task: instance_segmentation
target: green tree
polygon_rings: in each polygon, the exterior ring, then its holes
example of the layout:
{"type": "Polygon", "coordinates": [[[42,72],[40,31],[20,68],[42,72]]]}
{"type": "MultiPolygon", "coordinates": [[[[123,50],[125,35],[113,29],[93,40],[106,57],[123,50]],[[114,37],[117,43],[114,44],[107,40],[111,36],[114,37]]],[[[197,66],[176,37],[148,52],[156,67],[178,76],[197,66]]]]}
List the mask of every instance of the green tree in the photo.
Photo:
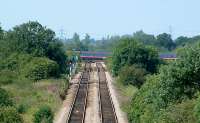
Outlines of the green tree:
{"type": "Polygon", "coordinates": [[[170,34],[164,33],[162,34],[161,34],[157,36],[157,40],[158,46],[164,47],[165,48],[169,50],[173,50],[175,48],[175,44],[172,39],[170,34]]]}
{"type": "Polygon", "coordinates": [[[113,73],[114,75],[118,75],[119,70],[124,66],[127,65],[139,64],[140,65],[149,72],[155,72],[159,63],[158,53],[156,49],[152,47],[146,46],[145,46],[137,41],[133,38],[124,38],[119,41],[120,43],[116,46],[114,51],[113,52],[112,61],[112,65],[113,73]]]}
{"type": "Polygon", "coordinates": [[[178,102],[181,102],[187,99],[192,99],[199,90],[200,86],[200,81],[199,83],[200,78],[199,73],[200,75],[200,64],[199,60],[200,56],[200,43],[198,43],[198,44],[192,47],[189,46],[179,51],[178,56],[178,60],[166,66],[161,67],[160,71],[158,75],[154,75],[148,78],[144,85],[141,88],[135,96],[132,101],[131,107],[132,107],[129,113],[129,118],[131,122],[158,122],[157,119],[167,107],[178,102]]]}
{"type": "Polygon", "coordinates": [[[4,39],[3,38],[4,32],[1,26],[0,27],[0,40],[4,39]]]}
{"type": "Polygon", "coordinates": [[[81,44],[82,46],[79,35],[76,33],[74,33],[72,40],[73,44],[74,42],[75,48],[74,46],[75,50],[81,50],[81,44]]]}
{"type": "Polygon", "coordinates": [[[9,52],[15,52],[29,54],[36,57],[47,57],[52,60],[56,61],[59,65],[60,71],[61,73],[66,72],[66,66],[67,56],[65,55],[64,48],[62,42],[58,40],[55,36],[55,32],[52,31],[52,30],[45,27],[40,24],[41,23],[35,22],[31,22],[31,21],[15,27],[14,26],[13,30],[9,31],[7,35],[6,42],[8,44],[7,47],[9,48],[9,52]]]}
{"type": "Polygon", "coordinates": [[[10,44],[10,46],[11,50],[19,52],[24,52],[29,54],[33,54],[35,56],[45,56],[45,55],[47,51],[46,49],[47,49],[50,42],[55,42],[55,33],[51,30],[44,27],[39,23],[37,22],[29,22],[15,27],[14,26],[13,30],[8,32],[8,41],[10,44]]]}
{"type": "Polygon", "coordinates": [[[91,46],[90,47],[91,40],[89,35],[87,33],[85,37],[82,41],[83,45],[82,50],[87,51],[88,51],[91,46]]]}
{"type": "Polygon", "coordinates": [[[144,44],[151,45],[155,45],[156,41],[156,37],[155,39],[154,35],[150,35],[145,33],[142,31],[138,31],[134,33],[133,36],[136,40],[143,42],[144,44]]]}
{"type": "Polygon", "coordinates": [[[185,46],[186,44],[189,40],[189,38],[187,37],[181,36],[179,37],[175,40],[176,46],[185,46]]]}

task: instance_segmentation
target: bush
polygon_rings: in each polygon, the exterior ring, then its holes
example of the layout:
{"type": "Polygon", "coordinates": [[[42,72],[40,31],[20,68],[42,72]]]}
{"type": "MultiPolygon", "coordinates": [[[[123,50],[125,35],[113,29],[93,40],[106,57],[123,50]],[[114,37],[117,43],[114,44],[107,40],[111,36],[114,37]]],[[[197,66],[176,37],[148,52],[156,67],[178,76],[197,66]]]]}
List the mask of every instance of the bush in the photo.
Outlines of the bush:
{"type": "Polygon", "coordinates": [[[0,73],[0,85],[10,84],[14,82],[17,78],[17,76],[16,72],[10,70],[4,69],[6,70],[1,70],[0,73]]]}
{"type": "Polygon", "coordinates": [[[21,72],[20,71],[24,66],[25,65],[29,63],[33,58],[32,56],[28,54],[13,53],[11,54],[6,58],[0,61],[0,70],[4,70],[4,69],[17,72],[21,72]]]}
{"type": "Polygon", "coordinates": [[[134,39],[132,38],[122,38],[120,42],[115,48],[115,49],[113,53],[112,60],[112,70],[114,75],[118,75],[119,70],[124,66],[127,65],[131,66],[131,65],[135,64],[139,64],[145,69],[149,72],[153,73],[156,72],[157,68],[157,65],[160,63],[157,50],[154,48],[149,46],[145,46],[134,39]]]}
{"type": "Polygon", "coordinates": [[[65,99],[69,85],[69,81],[68,78],[64,77],[63,76],[64,82],[62,82],[62,83],[59,88],[60,88],[59,91],[60,98],[63,100],[65,100],[65,99]]]}
{"type": "Polygon", "coordinates": [[[9,93],[5,90],[1,88],[0,89],[0,107],[3,106],[13,106],[13,103],[9,96],[9,93]]]}
{"type": "Polygon", "coordinates": [[[18,104],[17,111],[21,114],[22,114],[26,112],[28,107],[26,107],[28,106],[24,104],[20,104],[19,106],[18,104]]]}
{"type": "Polygon", "coordinates": [[[193,112],[194,112],[194,108],[196,101],[197,100],[186,100],[182,102],[174,105],[172,105],[168,107],[166,108],[168,109],[163,110],[160,112],[160,116],[156,119],[158,119],[158,123],[196,123],[197,120],[193,112]]]}
{"type": "Polygon", "coordinates": [[[18,113],[14,107],[1,107],[0,110],[0,123],[23,123],[23,121],[21,117],[18,113]]]}
{"type": "Polygon", "coordinates": [[[25,70],[24,71],[25,77],[26,77],[32,80],[39,80],[47,78],[53,76],[57,76],[58,74],[58,67],[57,63],[53,61],[46,58],[40,58],[35,57],[30,63],[25,66],[25,70]]]}
{"type": "Polygon", "coordinates": [[[145,76],[147,73],[145,69],[141,68],[137,65],[133,65],[131,66],[126,66],[121,69],[119,73],[119,81],[123,83],[125,85],[129,85],[129,84],[133,85],[137,87],[139,87],[143,84],[145,80],[145,76]]]}
{"type": "Polygon", "coordinates": [[[34,123],[53,123],[53,112],[52,112],[50,107],[45,105],[41,107],[40,108],[34,115],[34,123]]]}
{"type": "Polygon", "coordinates": [[[197,102],[194,109],[194,113],[197,119],[198,123],[200,123],[200,96],[197,100],[197,102]]]}
{"type": "Polygon", "coordinates": [[[195,47],[191,48],[191,47],[183,49],[179,57],[180,58],[176,61],[171,63],[167,66],[165,66],[161,67],[160,72],[158,75],[154,75],[148,78],[144,85],[141,88],[133,99],[132,102],[131,107],[132,107],[130,111],[129,112],[129,120],[132,122],[156,122],[156,120],[160,115],[161,111],[166,109],[169,105],[174,104],[178,103],[176,102],[181,102],[186,99],[190,99],[194,98],[196,91],[197,93],[200,89],[199,90],[200,75],[199,77],[200,71],[200,64],[199,60],[200,56],[200,44],[197,44],[195,47]]]}

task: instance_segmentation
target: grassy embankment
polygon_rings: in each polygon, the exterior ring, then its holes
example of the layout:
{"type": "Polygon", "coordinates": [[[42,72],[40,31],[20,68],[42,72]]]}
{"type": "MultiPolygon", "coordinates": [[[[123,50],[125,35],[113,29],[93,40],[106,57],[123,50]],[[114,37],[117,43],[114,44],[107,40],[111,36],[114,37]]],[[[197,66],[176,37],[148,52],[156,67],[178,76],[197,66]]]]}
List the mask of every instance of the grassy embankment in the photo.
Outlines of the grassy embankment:
{"type": "MultiPolygon", "coordinates": [[[[115,79],[114,77],[112,78],[116,81],[113,81],[117,91],[119,97],[118,97],[120,101],[120,105],[121,109],[125,112],[128,112],[129,108],[129,106],[131,102],[133,96],[138,90],[137,88],[132,85],[126,85],[122,84],[117,77],[115,79]]],[[[107,62],[105,62],[109,72],[111,73],[111,58],[109,58],[105,61],[107,62]]]]}
{"type": "Polygon", "coordinates": [[[11,84],[3,85],[1,87],[8,91],[11,94],[12,98],[16,104],[16,106],[18,110],[22,110],[23,113],[21,114],[25,123],[32,123],[33,121],[33,117],[34,113],[38,110],[40,106],[45,105],[47,105],[51,107],[54,113],[55,113],[61,104],[62,102],[59,92],[60,92],[66,80],[62,79],[49,79],[45,80],[41,80],[37,82],[29,82],[25,81],[15,82],[11,84]]]}

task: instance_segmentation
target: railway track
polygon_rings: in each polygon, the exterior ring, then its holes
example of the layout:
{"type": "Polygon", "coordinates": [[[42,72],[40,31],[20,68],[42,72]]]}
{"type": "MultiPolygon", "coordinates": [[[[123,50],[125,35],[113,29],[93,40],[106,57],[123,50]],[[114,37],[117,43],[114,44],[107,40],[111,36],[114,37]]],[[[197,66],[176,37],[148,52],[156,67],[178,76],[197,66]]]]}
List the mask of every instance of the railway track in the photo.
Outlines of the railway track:
{"type": "MultiPolygon", "coordinates": [[[[78,88],[73,102],[66,123],[84,123],[85,121],[85,115],[87,104],[87,100],[90,75],[91,67],[91,63],[86,63],[84,69],[83,74],[82,72],[81,78],[78,84],[78,88]]],[[[98,82],[99,86],[99,107],[99,112],[101,123],[118,123],[114,107],[110,94],[109,88],[108,87],[105,73],[105,69],[103,67],[101,63],[97,63],[98,76],[99,80],[98,82]]]]}
{"type": "Polygon", "coordinates": [[[91,70],[91,65],[90,63],[86,63],[85,66],[84,70],[81,76],[81,79],[79,83],[79,86],[77,90],[76,95],[73,102],[69,115],[67,121],[67,123],[84,123],[85,116],[85,112],[87,103],[88,87],[88,82],[90,78],[90,75],[89,74],[91,70]]]}
{"type": "Polygon", "coordinates": [[[107,83],[105,72],[105,70],[101,63],[97,63],[98,74],[99,78],[99,94],[100,102],[99,100],[100,106],[100,112],[101,122],[104,123],[118,123],[118,122],[115,111],[113,103],[111,98],[109,89],[107,83]]]}

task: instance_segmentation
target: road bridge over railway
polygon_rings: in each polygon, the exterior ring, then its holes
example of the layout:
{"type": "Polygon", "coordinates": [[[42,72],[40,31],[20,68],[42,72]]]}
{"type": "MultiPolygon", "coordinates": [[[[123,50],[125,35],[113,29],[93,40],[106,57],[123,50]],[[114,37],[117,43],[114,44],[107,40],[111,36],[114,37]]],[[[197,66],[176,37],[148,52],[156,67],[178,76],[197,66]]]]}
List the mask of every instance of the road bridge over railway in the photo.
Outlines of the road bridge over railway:
{"type": "MultiPolygon", "coordinates": [[[[78,52],[80,53],[80,58],[83,60],[103,60],[107,58],[107,57],[111,57],[112,53],[110,52],[102,52],[88,51],[82,51],[78,52]]],[[[167,60],[175,60],[177,59],[176,54],[172,53],[162,53],[160,55],[159,53],[159,57],[162,59],[167,60]]]]}

